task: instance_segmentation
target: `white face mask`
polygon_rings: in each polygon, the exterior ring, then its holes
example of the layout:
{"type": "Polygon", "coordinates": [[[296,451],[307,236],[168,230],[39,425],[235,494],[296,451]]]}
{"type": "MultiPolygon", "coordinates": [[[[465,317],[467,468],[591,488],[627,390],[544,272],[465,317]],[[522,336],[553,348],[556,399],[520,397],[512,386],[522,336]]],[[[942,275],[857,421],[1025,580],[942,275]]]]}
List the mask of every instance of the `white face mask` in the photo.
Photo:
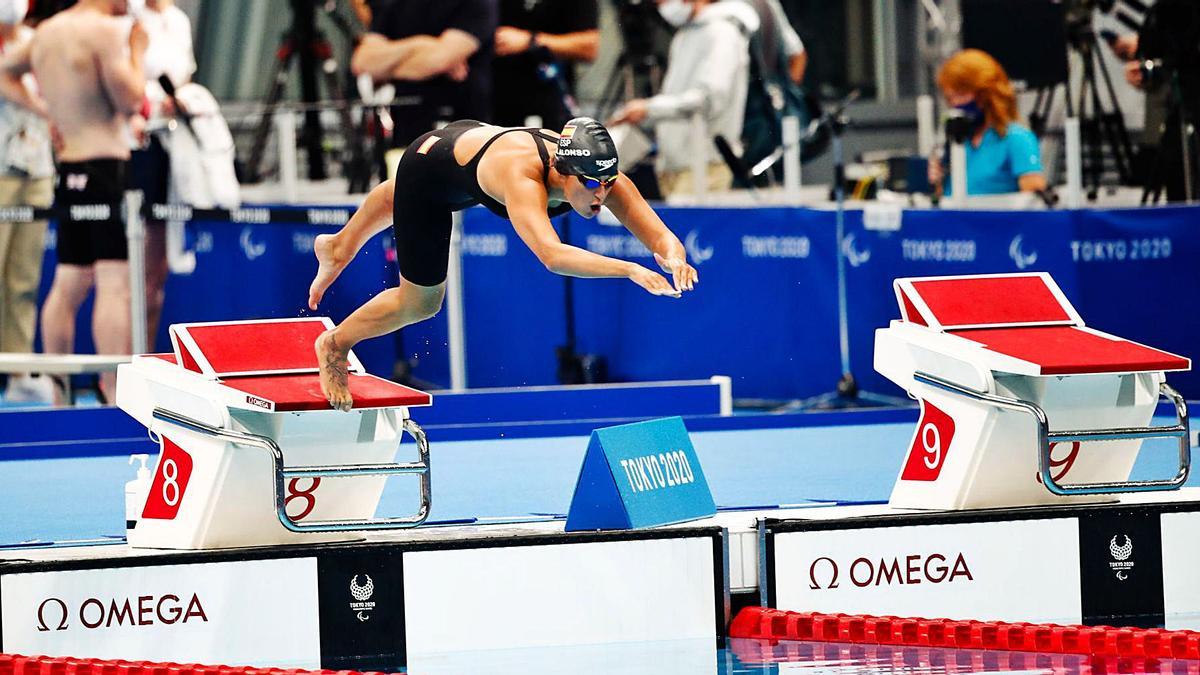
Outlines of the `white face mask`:
{"type": "Polygon", "coordinates": [[[0,0],[0,23],[5,24],[13,25],[21,23],[25,19],[28,9],[28,0],[0,0]]]}
{"type": "Polygon", "coordinates": [[[690,20],[694,8],[691,4],[682,0],[668,0],[658,5],[658,10],[660,14],[667,23],[677,28],[682,26],[690,20]]]}

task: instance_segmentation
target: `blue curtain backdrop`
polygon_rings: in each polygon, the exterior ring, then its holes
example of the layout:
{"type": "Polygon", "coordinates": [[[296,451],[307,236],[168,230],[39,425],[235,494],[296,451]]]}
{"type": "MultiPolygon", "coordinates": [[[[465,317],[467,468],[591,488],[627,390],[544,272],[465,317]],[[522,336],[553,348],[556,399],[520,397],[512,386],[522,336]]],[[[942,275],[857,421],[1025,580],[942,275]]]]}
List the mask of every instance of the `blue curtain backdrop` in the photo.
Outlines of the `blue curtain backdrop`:
{"type": "MultiPolygon", "coordinates": [[[[574,280],[578,351],[606,357],[611,378],[620,381],[704,378],[717,373],[733,376],[736,397],[784,399],[805,397],[830,390],[840,373],[834,215],[831,211],[796,208],[660,208],[659,215],[685,242],[701,278],[696,290],[679,300],[650,296],[627,280],[574,280]]],[[[1200,208],[1168,207],[1147,209],[1022,212],[905,211],[898,231],[868,230],[861,211],[847,211],[845,241],[851,369],[865,389],[899,393],[872,370],[873,332],[899,316],[891,286],[896,277],[1023,271],[1050,271],[1091,327],[1194,358],[1200,353],[1200,208]]],[[[465,212],[464,257],[468,379],[472,387],[556,384],[555,347],[565,342],[564,279],[547,272],[504,221],[479,208],[465,212]]],[[[198,259],[194,274],[171,276],[156,349],[168,350],[167,323],[307,315],[307,288],[316,266],[311,251],[314,235],[329,229],[303,225],[251,225],[198,222],[189,225],[188,243],[198,259]]],[[[389,376],[398,357],[413,361],[415,376],[442,386],[449,382],[444,312],[433,320],[363,344],[356,350],[372,372],[389,376]]],[[[365,300],[396,282],[397,272],[389,233],[372,240],[329,292],[319,313],[341,320],[365,300]]],[[[653,267],[649,253],[623,228],[572,216],[566,224],[572,244],[653,267]]],[[[1200,377],[1183,373],[1170,378],[1186,395],[1200,397],[1200,377]]],[[[81,311],[77,351],[91,352],[89,306],[81,311]]],[[[47,251],[42,295],[49,286],[54,256],[52,244],[47,251]]]]}

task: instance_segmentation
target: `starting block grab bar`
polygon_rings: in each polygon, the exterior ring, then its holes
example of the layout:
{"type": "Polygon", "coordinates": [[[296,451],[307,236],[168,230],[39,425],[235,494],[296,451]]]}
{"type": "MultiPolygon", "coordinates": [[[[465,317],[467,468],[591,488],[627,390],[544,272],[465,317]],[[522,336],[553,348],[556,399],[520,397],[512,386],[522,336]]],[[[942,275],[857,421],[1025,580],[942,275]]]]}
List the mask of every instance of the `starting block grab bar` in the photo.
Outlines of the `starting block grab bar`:
{"type": "Polygon", "coordinates": [[[419,526],[427,520],[431,507],[431,486],[429,446],[424,431],[410,418],[403,419],[402,429],[416,440],[420,461],[409,463],[390,463],[317,466],[290,468],[285,467],[282,451],[277,443],[269,437],[216,427],[156,406],[153,411],[154,418],[200,434],[232,442],[239,445],[259,448],[269,452],[274,464],[273,499],[279,521],[288,530],[299,533],[400,529],[419,526]],[[285,512],[285,481],[292,478],[346,477],[396,474],[418,474],[420,478],[420,507],[416,514],[406,517],[316,521],[309,523],[298,523],[285,512]]]}
{"type": "Polygon", "coordinates": [[[1039,470],[1043,484],[1053,494],[1065,496],[1174,490],[1180,488],[1189,478],[1191,461],[1189,420],[1186,402],[1178,392],[1164,382],[1160,384],[1160,394],[1169,398],[1175,404],[1177,423],[1173,425],[1050,432],[1047,414],[1041,407],[1029,401],[980,392],[924,372],[916,371],[913,376],[916,381],[943,391],[1010,410],[1028,413],[1035,419],[1037,426],[1039,470]],[[1179,464],[1176,476],[1168,480],[1104,482],[1063,485],[1056,481],[1051,472],[1051,444],[1059,442],[1124,440],[1177,437],[1179,445],[1179,464]]]}

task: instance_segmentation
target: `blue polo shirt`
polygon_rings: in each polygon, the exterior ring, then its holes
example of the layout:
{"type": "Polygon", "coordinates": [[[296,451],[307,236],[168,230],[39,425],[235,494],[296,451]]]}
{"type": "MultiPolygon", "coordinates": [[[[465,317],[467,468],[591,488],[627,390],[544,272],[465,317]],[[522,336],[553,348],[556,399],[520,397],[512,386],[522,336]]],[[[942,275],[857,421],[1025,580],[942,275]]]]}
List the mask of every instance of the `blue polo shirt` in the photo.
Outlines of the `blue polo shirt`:
{"type": "MultiPolygon", "coordinates": [[[[986,130],[977,148],[970,141],[966,145],[967,169],[967,187],[969,195],[983,195],[1019,192],[1018,178],[1023,175],[1042,171],[1038,141],[1035,135],[1025,126],[1010,122],[1003,137],[990,127],[986,130]]],[[[945,194],[951,194],[949,175],[947,173],[945,194]]]]}

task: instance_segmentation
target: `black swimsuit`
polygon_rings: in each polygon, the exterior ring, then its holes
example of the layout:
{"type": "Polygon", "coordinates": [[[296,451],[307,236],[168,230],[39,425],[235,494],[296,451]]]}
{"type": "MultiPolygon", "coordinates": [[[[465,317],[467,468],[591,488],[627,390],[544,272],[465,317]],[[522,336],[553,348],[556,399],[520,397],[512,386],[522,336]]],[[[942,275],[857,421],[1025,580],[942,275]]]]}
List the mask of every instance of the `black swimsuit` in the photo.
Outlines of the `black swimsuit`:
{"type": "MultiPolygon", "coordinates": [[[[483,191],[477,180],[478,163],[491,144],[507,133],[522,131],[540,139],[557,142],[556,138],[536,129],[517,128],[505,129],[487,141],[466,165],[459,165],[454,155],[455,142],[464,132],[483,126],[480,122],[466,120],[452,123],[441,129],[424,134],[408,146],[398,166],[394,187],[393,228],[401,277],[420,286],[435,286],[445,281],[452,227],[452,213],[479,203],[501,217],[508,218],[506,207],[483,191]]],[[[543,184],[547,179],[549,168],[549,152],[540,140],[536,144],[543,163],[543,184]]],[[[548,216],[555,217],[571,210],[568,202],[548,209],[548,216]]]]}

